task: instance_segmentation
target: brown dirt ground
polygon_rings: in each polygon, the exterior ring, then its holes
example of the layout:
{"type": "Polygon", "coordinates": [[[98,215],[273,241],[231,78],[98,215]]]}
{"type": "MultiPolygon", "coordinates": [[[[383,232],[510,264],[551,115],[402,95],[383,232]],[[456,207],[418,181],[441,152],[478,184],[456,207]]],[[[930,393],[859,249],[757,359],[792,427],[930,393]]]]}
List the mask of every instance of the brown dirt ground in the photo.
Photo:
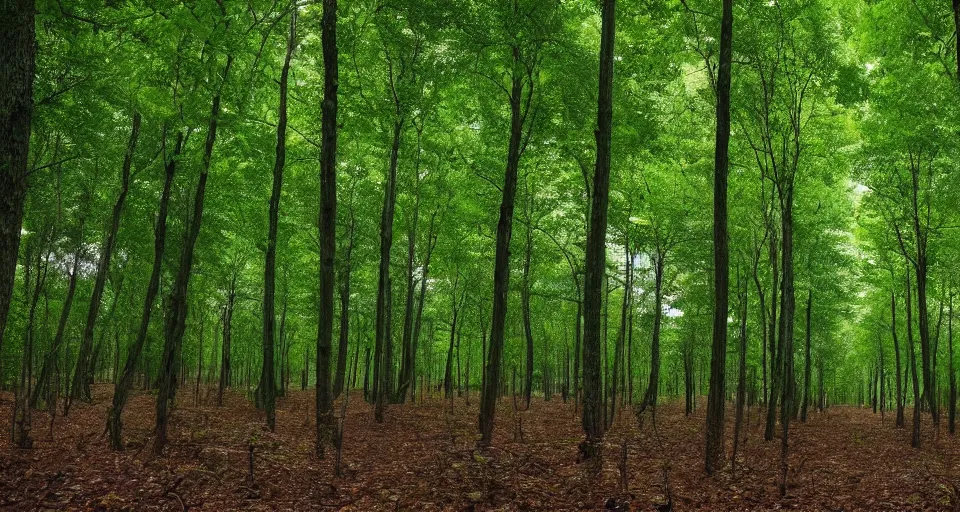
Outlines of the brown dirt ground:
{"type": "MultiPolygon", "coordinates": [[[[195,406],[189,389],[172,417],[170,446],[164,458],[150,456],[154,395],[135,396],[126,410],[124,437],[128,445],[124,452],[111,452],[104,434],[104,421],[112,387],[97,386],[93,405],[76,405],[68,418],[57,417],[51,438],[46,414],[34,413],[34,450],[12,448],[7,431],[0,440],[0,508],[16,510],[479,510],[662,509],[670,495],[674,510],[951,510],[956,503],[960,476],[960,442],[944,432],[937,436],[926,414],[922,450],[909,447],[909,429],[896,429],[890,412],[883,422],[867,408],[833,407],[823,414],[814,413],[806,424],[792,423],[788,497],[780,498],[777,488],[780,441],[764,442],[757,409],[751,411],[736,474],[729,465],[713,478],[703,474],[704,408],[685,418],[681,403],[669,403],[658,408],[656,429],[648,414],[640,425],[628,409],[607,434],[602,467],[598,474],[577,461],[580,424],[572,403],[535,399],[529,411],[514,413],[511,399],[500,402],[493,448],[476,452],[476,396],[469,407],[461,397],[453,404],[435,397],[422,403],[390,406],[384,424],[375,424],[371,407],[352,391],[345,424],[344,477],[334,477],[332,455],[321,461],[314,456],[313,393],[296,391],[279,401],[276,433],[267,431],[262,416],[241,394],[230,394],[225,407],[195,406]],[[627,441],[626,492],[620,491],[622,442],[627,441]],[[255,484],[248,485],[248,445],[254,445],[255,484]],[[523,440],[516,438],[517,417],[522,426],[523,440]]],[[[0,393],[0,424],[9,429],[13,396],[0,393]]],[[[728,412],[727,438],[732,431],[732,410],[728,412]]]]}

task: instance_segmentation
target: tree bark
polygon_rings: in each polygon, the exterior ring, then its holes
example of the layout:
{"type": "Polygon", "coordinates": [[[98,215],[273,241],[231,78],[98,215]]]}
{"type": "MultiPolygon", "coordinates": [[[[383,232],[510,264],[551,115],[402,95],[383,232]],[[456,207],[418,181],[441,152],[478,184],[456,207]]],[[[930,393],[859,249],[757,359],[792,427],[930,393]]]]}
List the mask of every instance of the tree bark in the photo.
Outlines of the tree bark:
{"type": "Polygon", "coordinates": [[[276,399],[276,386],[274,352],[276,323],[275,310],[275,284],[276,250],[279,214],[283,176],[286,154],[287,106],[288,77],[291,59],[296,46],[296,34],[297,6],[292,6],[290,14],[290,27],[286,51],[280,77],[277,131],[277,139],[271,196],[269,202],[268,234],[265,258],[264,274],[263,315],[263,355],[261,375],[258,393],[265,411],[267,424],[271,431],[275,431],[276,399]]]}
{"type": "MultiPolygon", "coordinates": [[[[376,332],[374,362],[374,386],[375,422],[383,422],[391,385],[387,342],[392,319],[389,314],[387,304],[392,293],[390,273],[390,255],[393,239],[393,229],[396,195],[396,177],[400,144],[403,126],[403,117],[399,117],[394,121],[393,132],[393,140],[390,153],[389,168],[384,190],[384,200],[381,217],[380,230],[380,256],[378,290],[376,308],[376,332]]],[[[395,106],[399,112],[399,103],[395,106]]]]}
{"type": "Polygon", "coordinates": [[[733,23],[732,0],[722,0],[722,7],[719,66],[717,85],[716,131],[714,187],[714,222],[713,231],[714,253],[714,282],[715,304],[713,316],[713,332],[709,394],[708,398],[705,471],[710,474],[721,468],[724,458],[724,431],[725,385],[729,274],[729,256],[727,224],[727,187],[730,129],[730,92],[732,49],[732,29],[733,23]]]}
{"type": "Polygon", "coordinates": [[[530,107],[533,88],[533,80],[528,80],[526,86],[526,100],[523,99],[525,79],[518,69],[521,65],[519,47],[513,46],[513,72],[510,98],[511,124],[508,151],[496,238],[492,317],[487,363],[484,372],[484,381],[479,414],[480,447],[490,446],[492,439],[498,385],[500,381],[508,302],[510,254],[509,250],[512,233],[518,170],[522,150],[521,146],[524,133],[524,122],[530,107]]]}
{"type": "Polygon", "coordinates": [[[28,183],[28,162],[33,106],[33,90],[36,44],[35,39],[35,0],[11,0],[0,3],[0,63],[0,123],[0,354],[2,351],[5,329],[12,299],[20,242],[24,209],[28,183]]]}
{"type": "Polygon", "coordinates": [[[595,135],[597,149],[589,220],[590,224],[586,242],[584,296],[583,375],[583,405],[582,424],[586,439],[581,446],[581,455],[584,459],[599,457],[604,430],[600,361],[601,339],[601,295],[605,276],[606,244],[612,140],[613,90],[616,0],[604,0],[602,6],[597,127],[595,135]]]}
{"type": "Polygon", "coordinates": [[[321,39],[324,73],[324,89],[321,110],[321,125],[322,137],[321,146],[319,238],[320,242],[320,296],[316,362],[316,416],[317,434],[316,451],[319,459],[325,456],[325,444],[329,441],[333,422],[330,380],[330,354],[332,346],[334,277],[336,204],[337,120],[338,100],[337,96],[339,75],[338,70],[338,53],[336,33],[337,23],[337,0],[323,0],[321,28],[321,39]]]}

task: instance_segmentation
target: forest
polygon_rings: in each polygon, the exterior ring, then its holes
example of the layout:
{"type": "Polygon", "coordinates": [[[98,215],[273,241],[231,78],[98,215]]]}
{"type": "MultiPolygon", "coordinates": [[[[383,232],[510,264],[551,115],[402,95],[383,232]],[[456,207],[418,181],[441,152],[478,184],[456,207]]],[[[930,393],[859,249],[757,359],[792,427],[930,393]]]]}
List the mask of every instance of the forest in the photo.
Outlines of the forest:
{"type": "Polygon", "coordinates": [[[0,508],[14,510],[960,510],[960,442],[956,437],[958,392],[952,323],[960,264],[960,0],[1,0],[0,10],[0,508]]]}

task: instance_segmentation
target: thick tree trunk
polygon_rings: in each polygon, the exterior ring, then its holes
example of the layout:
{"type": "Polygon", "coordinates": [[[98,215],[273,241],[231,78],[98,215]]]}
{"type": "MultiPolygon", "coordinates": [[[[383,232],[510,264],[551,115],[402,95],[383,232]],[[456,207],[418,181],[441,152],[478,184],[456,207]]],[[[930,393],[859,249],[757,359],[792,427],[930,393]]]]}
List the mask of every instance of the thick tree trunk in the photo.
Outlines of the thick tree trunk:
{"type": "Polygon", "coordinates": [[[716,132],[714,188],[714,222],[713,231],[714,253],[714,282],[715,304],[713,316],[713,334],[711,360],[710,385],[708,397],[705,470],[709,475],[721,468],[724,460],[724,430],[725,384],[729,274],[729,258],[727,220],[727,195],[728,157],[730,133],[730,93],[732,46],[732,27],[733,21],[732,0],[722,0],[719,66],[717,84],[716,132]]]}
{"type": "Polygon", "coordinates": [[[155,230],[154,249],[154,259],[145,297],[141,319],[133,345],[129,348],[123,371],[116,385],[111,408],[108,410],[107,426],[111,447],[115,450],[123,450],[121,434],[122,427],[121,416],[134,381],[135,374],[146,340],[151,316],[159,289],[166,235],[168,207],[178,159],[183,147],[184,133],[179,131],[173,153],[165,162],[165,179],[161,196],[155,230]]]}
{"type": "Polygon", "coordinates": [[[325,445],[331,438],[331,429],[333,425],[330,377],[330,358],[333,324],[334,265],[336,245],[336,189],[338,82],[338,54],[336,34],[337,22],[337,0],[323,0],[321,28],[321,38],[324,73],[324,89],[321,110],[321,125],[322,137],[321,146],[319,238],[320,242],[320,287],[316,366],[316,414],[317,436],[316,449],[318,457],[323,458],[325,454],[325,445]]]}
{"type": "Polygon", "coordinates": [[[12,299],[21,235],[24,207],[28,183],[28,160],[33,108],[33,89],[36,46],[35,41],[35,0],[10,0],[0,3],[0,63],[0,122],[0,354],[2,351],[5,329],[12,299]]]}
{"type": "Polygon", "coordinates": [[[286,153],[287,103],[287,92],[290,63],[296,44],[296,31],[297,7],[292,7],[290,15],[290,26],[285,57],[281,72],[279,87],[279,98],[277,132],[277,139],[271,196],[269,202],[268,234],[265,258],[264,275],[264,287],[262,311],[263,315],[263,360],[258,395],[266,415],[267,424],[272,432],[275,428],[276,402],[276,385],[274,352],[276,323],[275,310],[275,284],[276,250],[280,202],[286,153]]]}
{"type": "Polygon", "coordinates": [[[156,435],[153,448],[154,454],[161,455],[167,440],[168,411],[176,392],[180,351],[183,339],[188,305],[188,287],[191,276],[195,248],[202,223],[205,196],[210,164],[215,143],[220,112],[221,90],[229,74],[233,61],[233,56],[228,54],[219,88],[213,97],[200,175],[197,183],[191,220],[181,253],[180,264],[169,299],[167,316],[164,327],[164,345],[161,362],[158,394],[156,404],[156,435]]]}
{"type": "Polygon", "coordinates": [[[605,275],[607,226],[612,137],[614,55],[616,0],[604,0],[602,4],[597,128],[595,134],[597,148],[589,220],[585,256],[583,361],[583,407],[582,424],[586,439],[581,446],[581,454],[583,458],[599,457],[604,430],[600,361],[601,341],[601,297],[605,275]]]}

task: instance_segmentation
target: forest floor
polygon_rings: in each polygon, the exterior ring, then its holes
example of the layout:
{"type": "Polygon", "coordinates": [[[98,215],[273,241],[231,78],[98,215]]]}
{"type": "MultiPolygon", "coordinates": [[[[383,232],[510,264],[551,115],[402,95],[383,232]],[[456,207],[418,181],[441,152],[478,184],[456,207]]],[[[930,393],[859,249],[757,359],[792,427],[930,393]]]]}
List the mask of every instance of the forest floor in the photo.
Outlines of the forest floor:
{"type": "MultiPolygon", "coordinates": [[[[171,442],[164,457],[150,455],[154,395],[134,396],[127,408],[124,427],[125,452],[111,452],[104,434],[104,420],[112,389],[108,386],[96,386],[94,404],[75,406],[68,418],[56,417],[51,437],[46,413],[34,414],[34,450],[12,448],[7,432],[0,439],[0,508],[18,510],[238,510],[565,510],[574,509],[665,510],[669,500],[675,510],[950,510],[956,504],[960,477],[960,440],[943,433],[937,436],[926,414],[922,450],[909,447],[910,429],[896,429],[891,412],[883,420],[868,409],[832,406],[824,414],[812,413],[807,423],[791,423],[789,489],[784,499],[777,490],[780,441],[765,442],[758,409],[751,410],[735,473],[730,465],[712,478],[703,474],[704,407],[687,418],[680,403],[663,404],[658,410],[656,429],[648,413],[641,426],[628,408],[607,434],[602,469],[597,473],[576,460],[582,430],[572,402],[534,400],[529,411],[515,413],[510,398],[499,404],[493,448],[476,452],[477,397],[451,403],[435,397],[422,403],[389,406],[384,424],[374,423],[372,408],[352,391],[345,423],[342,477],[334,477],[332,449],[323,461],[314,456],[313,393],[296,391],[279,400],[276,433],[265,430],[262,414],[241,394],[228,395],[225,407],[194,406],[192,394],[186,389],[171,422],[171,442]],[[626,446],[626,491],[621,488],[623,442],[626,446]],[[249,482],[249,448],[254,450],[254,483],[249,482]],[[515,434],[522,425],[523,440],[515,434]]],[[[8,427],[13,396],[0,393],[0,423],[8,427]]],[[[728,457],[732,448],[732,409],[728,414],[728,457]]]]}

